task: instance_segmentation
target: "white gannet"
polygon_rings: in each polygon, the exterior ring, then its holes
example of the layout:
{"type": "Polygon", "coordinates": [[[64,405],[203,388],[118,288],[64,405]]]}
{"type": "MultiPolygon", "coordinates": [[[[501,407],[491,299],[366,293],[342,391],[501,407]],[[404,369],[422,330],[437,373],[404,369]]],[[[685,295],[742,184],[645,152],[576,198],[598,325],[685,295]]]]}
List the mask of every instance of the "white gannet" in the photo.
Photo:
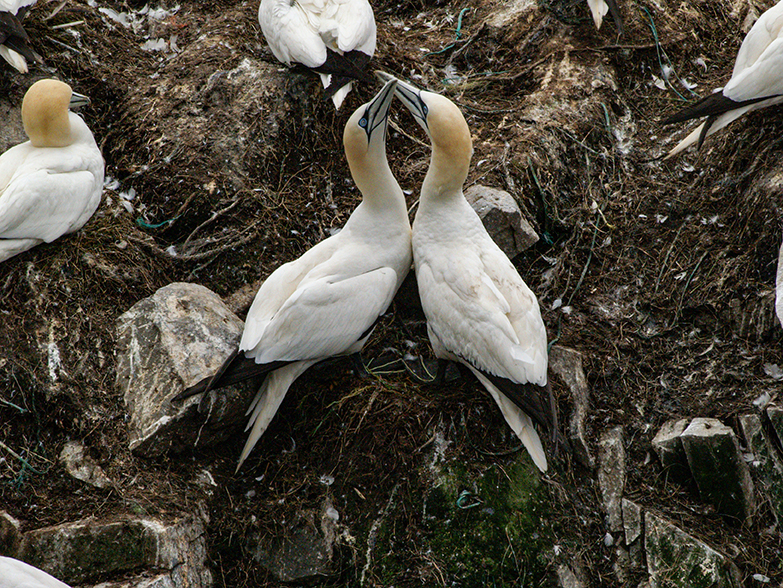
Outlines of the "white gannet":
{"type": "Polygon", "coordinates": [[[0,0],[0,56],[21,73],[28,73],[27,61],[41,60],[39,56],[35,53],[29,45],[29,38],[21,23],[26,11],[38,0],[0,0]]]}
{"type": "Polygon", "coordinates": [[[100,151],[88,126],[77,114],[69,111],[69,107],[77,107],[89,102],[86,97],[72,92],[68,84],[47,78],[32,85],[25,95],[22,106],[22,117],[24,128],[30,140],[11,148],[0,156],[0,262],[44,242],[49,242],[81,228],[93,214],[100,203],[104,177],[104,162],[100,151]]]}
{"type": "Polygon", "coordinates": [[[5,588],[70,588],[67,584],[55,578],[49,574],[37,568],[19,560],[4,556],[0,556],[0,587],[5,588]]]}
{"type": "MultiPolygon", "coordinates": [[[[396,93],[428,134],[432,145],[431,162],[422,185],[419,205],[413,225],[412,238],[414,263],[420,296],[434,353],[440,359],[460,362],[469,368],[495,400],[508,423],[522,442],[541,471],[547,470],[546,455],[529,414],[543,427],[556,431],[556,413],[547,378],[547,336],[536,297],[522,279],[508,258],[489,236],[480,219],[463,195],[462,186],[466,179],[472,154],[472,143],[469,128],[459,108],[444,96],[419,89],[398,80],[396,93]]],[[[395,79],[387,74],[379,74],[384,79],[395,79]]]]}
{"type": "Polygon", "coordinates": [[[340,232],[315,245],[299,258],[276,269],[261,286],[248,313],[238,349],[213,376],[182,392],[174,400],[180,400],[194,394],[234,383],[255,375],[268,374],[248,411],[252,414],[246,428],[252,430],[240,456],[237,471],[271,421],[291,384],[308,368],[326,358],[360,352],[377,320],[387,309],[411,266],[411,230],[404,196],[388,165],[385,146],[389,107],[394,95],[395,81],[389,81],[371,101],[357,109],[347,122],[344,133],[344,146],[352,177],[363,198],[340,232]]]}
{"type": "Polygon", "coordinates": [[[591,13],[596,29],[600,30],[605,15],[610,11],[615,23],[618,34],[623,34],[623,21],[616,3],[616,0],[586,0],[591,13]]]}
{"type": "Polygon", "coordinates": [[[783,26],[783,0],[761,15],[744,39],[737,55],[731,78],[724,88],[711,94],[663,121],[665,125],[707,116],[706,120],[669,152],[666,158],[670,158],[697,141],[699,149],[706,137],[723,128],[746,113],[783,102],[783,26]]]}
{"type": "Polygon", "coordinates": [[[338,110],[351,88],[353,79],[368,79],[365,69],[376,48],[376,27],[373,11],[367,0],[261,0],[258,17],[262,32],[272,52],[277,59],[288,66],[300,64],[318,73],[324,87],[338,110]]]}
{"type": "Polygon", "coordinates": [[[775,302],[776,314],[782,326],[783,326],[783,243],[780,245],[778,263],[776,274],[776,297],[775,302]]]}

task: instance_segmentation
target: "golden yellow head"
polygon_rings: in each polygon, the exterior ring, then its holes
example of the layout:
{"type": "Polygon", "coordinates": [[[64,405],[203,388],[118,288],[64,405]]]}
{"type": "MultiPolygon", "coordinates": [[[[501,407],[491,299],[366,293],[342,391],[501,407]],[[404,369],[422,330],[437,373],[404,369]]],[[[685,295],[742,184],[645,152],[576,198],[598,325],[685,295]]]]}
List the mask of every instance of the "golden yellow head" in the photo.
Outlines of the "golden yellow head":
{"type": "Polygon", "coordinates": [[[450,100],[442,95],[426,91],[420,91],[420,98],[427,108],[424,128],[427,132],[434,147],[443,152],[451,161],[467,168],[473,153],[471,134],[467,123],[460,109],[450,100]]]}
{"type": "Polygon", "coordinates": [[[26,133],[34,147],[65,147],[72,143],[71,131],[69,117],[69,106],[72,94],[72,88],[67,84],[58,80],[46,79],[34,83],[29,89],[25,95],[22,106],[22,119],[26,133]]]}

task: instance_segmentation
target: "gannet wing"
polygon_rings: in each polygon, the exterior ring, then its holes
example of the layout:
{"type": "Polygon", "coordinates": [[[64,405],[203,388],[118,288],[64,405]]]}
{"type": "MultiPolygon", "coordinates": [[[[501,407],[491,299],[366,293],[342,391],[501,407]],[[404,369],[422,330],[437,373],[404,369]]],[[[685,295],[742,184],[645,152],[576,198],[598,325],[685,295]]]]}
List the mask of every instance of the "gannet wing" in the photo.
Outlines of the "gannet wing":
{"type": "Polygon", "coordinates": [[[397,273],[391,268],[382,267],[359,275],[336,275],[303,282],[267,324],[257,345],[247,351],[246,356],[254,357],[257,363],[323,358],[348,352],[361,339],[367,335],[379,316],[387,309],[395,293],[397,284],[397,273]]]}
{"type": "Polygon", "coordinates": [[[336,24],[336,39],[337,49],[344,53],[355,50],[360,51],[366,55],[373,56],[376,46],[376,25],[372,8],[367,0],[351,0],[340,4],[332,19],[336,24]]]}
{"type": "Polygon", "coordinates": [[[270,49],[278,60],[288,65],[298,63],[310,68],[319,67],[326,59],[326,47],[317,30],[308,19],[306,11],[297,6],[295,2],[262,1],[259,8],[259,22],[270,49]]]}
{"type": "Polygon", "coordinates": [[[732,78],[753,65],[759,58],[778,37],[783,29],[783,4],[779,3],[762,14],[745,37],[738,52],[732,74],[732,78]]]}
{"type": "Polygon", "coordinates": [[[755,60],[751,66],[743,69],[734,75],[724,88],[722,94],[738,102],[776,96],[783,94],[783,78],[780,71],[780,65],[783,58],[783,38],[778,38],[768,45],[761,55],[755,60]]]}
{"type": "Polygon", "coordinates": [[[78,229],[89,217],[100,202],[100,191],[97,192],[97,200],[93,188],[97,178],[87,170],[53,174],[51,169],[43,169],[35,172],[19,174],[11,180],[0,196],[0,237],[8,239],[23,239],[34,238],[50,242],[67,233],[78,229]]]}

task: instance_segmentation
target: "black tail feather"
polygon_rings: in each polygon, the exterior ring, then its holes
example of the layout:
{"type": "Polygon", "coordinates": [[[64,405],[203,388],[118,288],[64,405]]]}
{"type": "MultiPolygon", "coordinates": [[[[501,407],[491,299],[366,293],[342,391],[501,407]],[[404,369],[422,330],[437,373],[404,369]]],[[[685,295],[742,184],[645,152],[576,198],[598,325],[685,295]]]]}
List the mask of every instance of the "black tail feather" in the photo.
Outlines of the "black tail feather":
{"type": "Polygon", "coordinates": [[[321,65],[312,69],[318,73],[334,75],[334,79],[327,90],[328,93],[337,80],[343,80],[331,92],[333,95],[340,87],[353,80],[359,80],[370,83],[374,83],[374,77],[366,70],[372,56],[357,50],[348,51],[342,55],[327,48],[327,56],[325,62],[321,65]]]}
{"type": "Polygon", "coordinates": [[[619,9],[617,5],[616,0],[605,0],[616,26],[619,35],[622,35],[624,32],[624,27],[622,18],[619,9]]]}
{"type": "Polygon", "coordinates": [[[12,14],[8,12],[0,12],[0,43],[25,57],[25,59],[31,62],[38,60],[38,57],[29,45],[29,37],[22,25],[21,20],[26,10],[20,9],[17,15],[12,14]]]}
{"type": "MultiPolygon", "coordinates": [[[[735,101],[725,96],[720,92],[716,92],[705,97],[664,120],[661,123],[666,125],[686,121],[695,118],[699,118],[707,116],[714,119],[726,112],[767,100],[777,96],[768,96],[742,101],[735,101]]],[[[708,128],[707,124],[704,128],[708,128]]]]}
{"type": "Polygon", "coordinates": [[[482,370],[478,370],[496,387],[522,410],[527,414],[540,426],[547,431],[558,430],[558,419],[556,407],[549,383],[544,386],[528,383],[520,384],[509,379],[494,375],[482,370]]]}
{"type": "Polygon", "coordinates": [[[265,375],[272,371],[292,362],[289,361],[275,361],[264,364],[256,363],[254,359],[250,359],[236,349],[227,359],[214,375],[205,378],[194,385],[184,390],[171,400],[176,401],[182,401],[192,396],[235,384],[265,375]]]}

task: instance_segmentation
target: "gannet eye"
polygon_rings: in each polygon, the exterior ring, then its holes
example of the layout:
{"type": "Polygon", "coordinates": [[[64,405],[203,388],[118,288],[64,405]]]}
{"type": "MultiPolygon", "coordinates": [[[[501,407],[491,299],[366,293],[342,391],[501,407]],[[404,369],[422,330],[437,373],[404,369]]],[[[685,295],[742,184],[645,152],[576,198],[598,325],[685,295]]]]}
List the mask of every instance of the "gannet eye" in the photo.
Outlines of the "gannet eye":
{"type": "Polygon", "coordinates": [[[428,108],[426,104],[427,103],[422,102],[422,111],[425,116],[428,114],[428,108]]]}
{"type": "Polygon", "coordinates": [[[360,127],[365,128],[367,127],[368,121],[366,117],[364,117],[360,119],[358,124],[359,124],[360,127]]]}

